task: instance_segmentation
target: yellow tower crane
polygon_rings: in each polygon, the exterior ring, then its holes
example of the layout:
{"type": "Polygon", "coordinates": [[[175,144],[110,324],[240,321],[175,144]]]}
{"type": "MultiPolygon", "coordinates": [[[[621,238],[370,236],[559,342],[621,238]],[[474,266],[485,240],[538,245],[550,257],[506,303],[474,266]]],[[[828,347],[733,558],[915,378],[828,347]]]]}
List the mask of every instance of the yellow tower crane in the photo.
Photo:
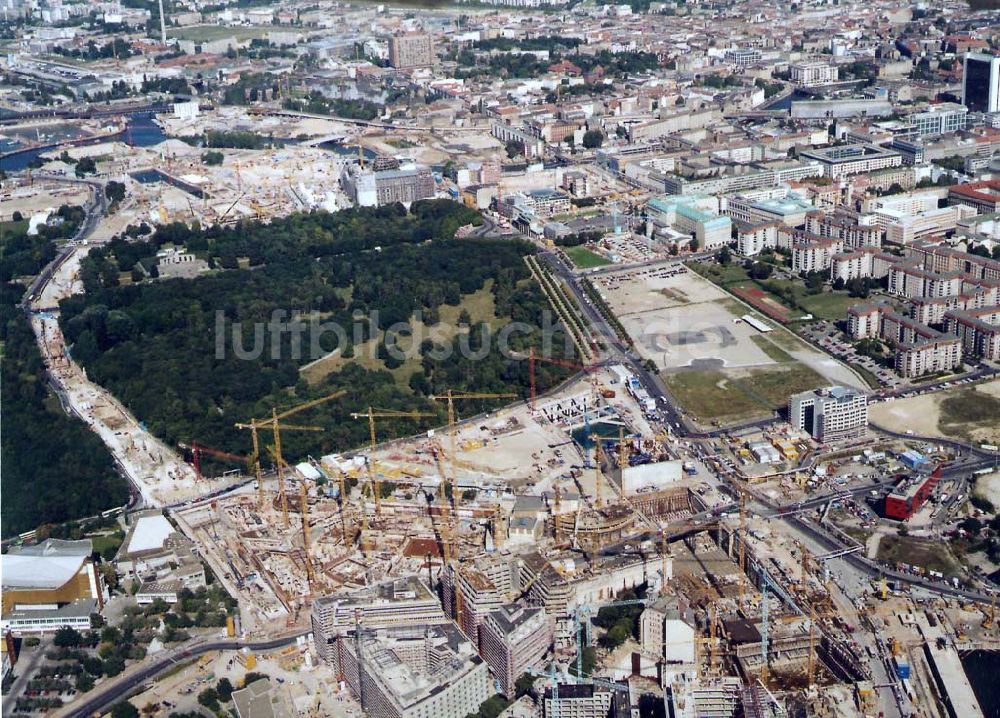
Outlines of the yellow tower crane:
{"type": "Polygon", "coordinates": [[[258,478],[258,499],[262,504],[263,498],[260,463],[259,441],[258,430],[263,429],[271,429],[274,437],[274,453],[278,477],[284,526],[289,526],[284,479],[283,461],[280,430],[322,431],[323,427],[282,424],[280,420],[345,395],[347,390],[341,390],[328,395],[296,405],[279,413],[276,408],[272,408],[272,418],[260,421],[254,418],[250,423],[237,423],[236,428],[251,429],[254,449],[255,470],[258,478]]]}
{"type": "Polygon", "coordinates": [[[416,418],[434,415],[424,412],[408,412],[378,409],[369,406],[367,412],[362,413],[358,412],[351,413],[351,418],[357,419],[363,418],[368,420],[370,436],[370,454],[368,462],[368,468],[376,505],[376,516],[381,516],[381,498],[380,494],[381,484],[375,464],[375,452],[377,441],[375,418],[416,418]]]}
{"type": "MultiPolygon", "coordinates": [[[[250,458],[253,465],[257,484],[258,502],[259,508],[264,506],[263,474],[260,459],[260,442],[259,431],[272,429],[273,419],[261,420],[251,419],[249,423],[236,423],[237,428],[251,430],[253,450],[250,458]]],[[[279,429],[287,431],[311,431],[315,432],[322,431],[322,427],[281,423],[279,429]]]]}
{"type": "Polygon", "coordinates": [[[517,398],[515,393],[491,393],[456,391],[449,389],[445,395],[432,397],[435,401],[447,401],[449,445],[449,451],[448,458],[452,468],[452,502],[454,506],[455,516],[457,522],[460,497],[456,486],[457,476],[456,417],[454,405],[454,400],[466,400],[508,398],[517,398]]]}

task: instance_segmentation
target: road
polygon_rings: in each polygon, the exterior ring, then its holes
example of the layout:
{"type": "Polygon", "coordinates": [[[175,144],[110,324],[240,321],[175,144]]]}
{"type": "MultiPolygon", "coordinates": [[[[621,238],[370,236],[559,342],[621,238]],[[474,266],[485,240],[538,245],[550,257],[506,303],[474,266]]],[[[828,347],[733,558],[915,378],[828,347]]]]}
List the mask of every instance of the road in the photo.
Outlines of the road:
{"type": "MultiPolygon", "coordinates": [[[[34,279],[23,297],[21,304],[23,309],[30,310],[30,303],[40,294],[41,290],[50,280],[53,274],[72,253],[78,243],[88,238],[94,231],[106,213],[107,203],[103,183],[97,181],[36,172],[35,181],[45,180],[70,184],[87,185],[91,191],[91,200],[85,208],[85,219],[74,235],[65,246],[60,249],[55,259],[46,266],[34,279]]],[[[53,309],[47,307],[42,309],[53,309]]]]}
{"type": "Polygon", "coordinates": [[[266,641],[248,642],[233,639],[217,640],[204,642],[199,638],[138,665],[130,672],[123,673],[102,684],[83,696],[80,700],[66,706],[54,714],[54,718],[68,718],[85,717],[104,711],[113,704],[127,697],[133,690],[178,664],[212,651],[249,649],[255,652],[266,651],[292,644],[300,637],[308,634],[312,629],[308,629],[266,641]]]}

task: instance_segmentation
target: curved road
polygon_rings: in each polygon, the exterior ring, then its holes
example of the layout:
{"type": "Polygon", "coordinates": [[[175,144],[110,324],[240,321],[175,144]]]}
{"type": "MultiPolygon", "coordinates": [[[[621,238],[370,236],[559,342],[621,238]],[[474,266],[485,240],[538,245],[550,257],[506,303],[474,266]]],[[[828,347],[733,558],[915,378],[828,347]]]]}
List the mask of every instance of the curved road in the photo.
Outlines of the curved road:
{"type": "Polygon", "coordinates": [[[196,639],[184,647],[171,651],[144,664],[140,665],[139,669],[129,674],[122,674],[99,686],[83,696],[82,700],[69,704],[54,715],[58,718],[82,718],[103,712],[112,705],[125,697],[136,688],[180,663],[212,651],[248,649],[255,651],[267,651],[294,643],[299,637],[307,635],[312,629],[308,629],[296,633],[265,641],[249,642],[232,639],[218,640],[201,643],[196,639]]]}

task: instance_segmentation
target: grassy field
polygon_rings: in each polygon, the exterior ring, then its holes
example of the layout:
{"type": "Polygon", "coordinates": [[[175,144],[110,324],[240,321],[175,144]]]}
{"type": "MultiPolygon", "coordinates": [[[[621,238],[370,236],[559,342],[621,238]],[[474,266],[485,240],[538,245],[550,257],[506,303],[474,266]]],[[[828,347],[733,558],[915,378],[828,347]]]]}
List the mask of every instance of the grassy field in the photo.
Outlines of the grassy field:
{"type": "Polygon", "coordinates": [[[948,435],[963,437],[970,436],[973,430],[984,427],[996,426],[1000,421],[1000,398],[973,387],[948,396],[941,401],[939,425],[942,432],[948,435]]]}
{"type": "Polygon", "coordinates": [[[822,294],[808,295],[803,292],[797,300],[798,304],[818,318],[834,321],[845,319],[848,307],[865,301],[855,297],[851,297],[845,292],[836,292],[824,291],[822,294]]]}
{"type": "MultiPolygon", "coordinates": [[[[458,319],[463,309],[469,312],[472,323],[486,322],[492,330],[497,330],[502,318],[496,316],[494,299],[491,279],[481,290],[464,296],[458,306],[441,305],[440,310],[440,322],[432,329],[411,319],[410,323],[415,338],[433,338],[437,341],[450,341],[458,332],[458,319]]],[[[316,384],[329,374],[336,371],[353,362],[369,370],[386,370],[385,363],[376,355],[376,348],[384,339],[384,332],[380,332],[377,338],[354,347],[354,357],[345,358],[339,354],[325,357],[306,366],[299,371],[310,384],[316,384]]],[[[401,387],[407,387],[412,374],[419,369],[421,360],[418,351],[391,372],[401,387]]],[[[400,349],[407,351],[409,347],[409,340],[400,342],[400,349]]]]}
{"type": "Polygon", "coordinates": [[[275,29],[270,27],[244,27],[236,28],[212,25],[201,25],[181,28],[168,29],[168,37],[197,42],[203,42],[235,37],[236,40],[257,39],[266,37],[267,33],[275,29]]]}
{"type": "Polygon", "coordinates": [[[589,250],[582,246],[565,247],[565,253],[577,268],[586,269],[607,265],[611,263],[609,260],[598,254],[589,250]]]}
{"type": "Polygon", "coordinates": [[[730,291],[735,288],[760,288],[777,302],[789,308],[791,312],[801,311],[812,314],[818,319],[839,320],[845,318],[847,308],[864,300],[852,297],[843,291],[832,291],[825,289],[822,293],[811,295],[806,293],[804,283],[797,280],[787,280],[771,279],[759,283],[749,278],[745,269],[738,262],[724,266],[695,264],[691,265],[694,270],[720,286],[730,291]],[[791,291],[791,297],[779,296],[773,289],[791,291]]]}
{"type": "MultiPolygon", "coordinates": [[[[786,406],[790,395],[823,385],[824,379],[810,368],[797,362],[747,370],[696,370],[662,374],[663,379],[674,396],[688,412],[700,421],[736,422],[767,415],[786,406]]],[[[775,354],[783,350],[772,344],[775,354]]]]}
{"type": "Polygon", "coordinates": [[[772,359],[777,362],[782,363],[792,361],[793,357],[776,343],[771,341],[769,335],[758,334],[750,337],[752,341],[768,355],[772,359]]]}
{"type": "Polygon", "coordinates": [[[915,566],[921,566],[928,570],[938,571],[946,575],[955,575],[958,571],[959,565],[948,549],[946,544],[941,542],[910,537],[904,537],[892,535],[883,535],[880,539],[877,558],[891,563],[900,562],[915,566]]]}

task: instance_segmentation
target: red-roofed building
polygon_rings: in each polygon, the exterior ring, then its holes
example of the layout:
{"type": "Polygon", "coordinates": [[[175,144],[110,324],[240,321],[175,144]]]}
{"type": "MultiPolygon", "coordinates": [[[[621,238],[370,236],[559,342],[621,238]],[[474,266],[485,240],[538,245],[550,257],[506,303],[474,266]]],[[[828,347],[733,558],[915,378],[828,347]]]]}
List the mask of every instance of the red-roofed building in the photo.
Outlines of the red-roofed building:
{"type": "Polygon", "coordinates": [[[962,184],[952,186],[949,190],[948,198],[949,204],[965,204],[974,208],[981,214],[988,214],[1000,211],[1000,180],[988,180],[962,184]]]}

